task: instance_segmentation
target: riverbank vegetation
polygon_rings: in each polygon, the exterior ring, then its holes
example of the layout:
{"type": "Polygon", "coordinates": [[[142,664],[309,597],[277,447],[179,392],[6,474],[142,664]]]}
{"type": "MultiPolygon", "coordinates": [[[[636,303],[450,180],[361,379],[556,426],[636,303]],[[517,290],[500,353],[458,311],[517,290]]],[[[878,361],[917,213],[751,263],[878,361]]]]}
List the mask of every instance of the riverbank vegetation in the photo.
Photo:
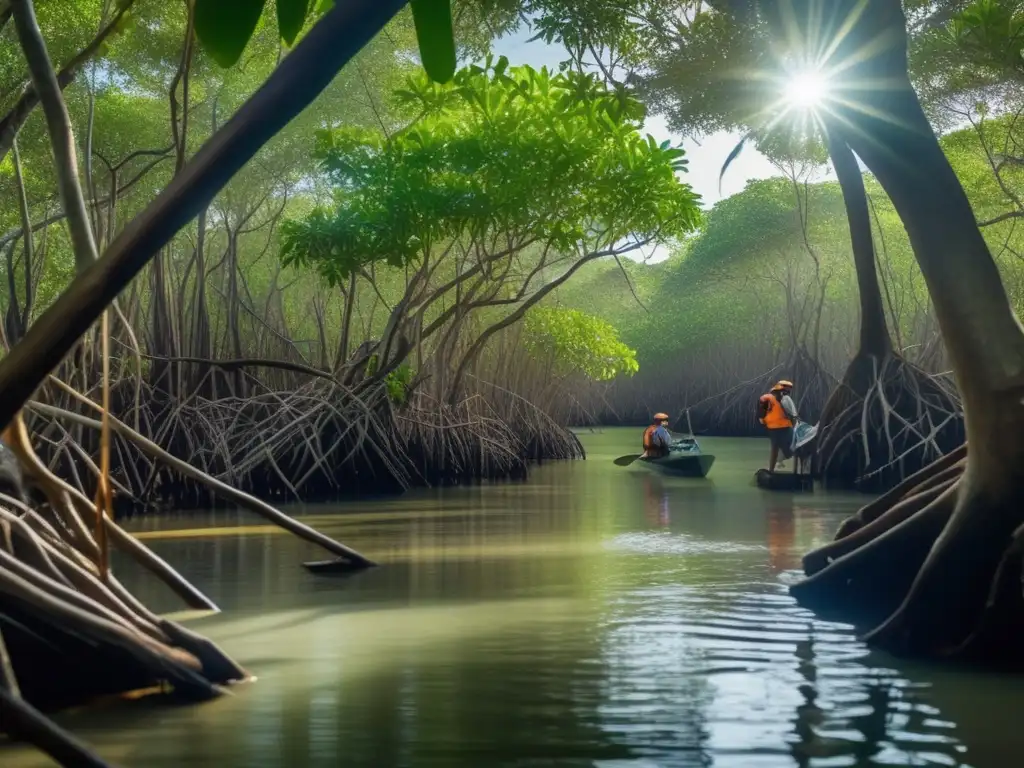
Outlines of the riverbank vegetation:
{"type": "MultiPolygon", "coordinates": [[[[591,261],[674,239],[696,224],[696,200],[672,174],[683,161],[680,149],[649,143],[638,130],[644,107],[588,76],[509,68],[505,60],[460,73],[454,86],[432,86],[404,56],[415,49],[412,19],[403,15],[171,240],[122,297],[111,340],[111,399],[113,415],[217,479],[267,498],[303,499],[522,475],[532,460],[580,457],[583,451],[566,427],[573,414],[552,380],[583,379],[595,371],[552,352],[531,355],[531,325],[518,327],[531,308],[591,261]]],[[[82,162],[83,198],[99,251],[108,245],[272,71],[281,54],[274,24],[258,22],[237,66],[224,69],[196,42],[193,27],[205,23],[183,9],[82,4],[58,13],[43,9],[39,20],[53,60],[70,65],[64,94],[82,162]]],[[[4,209],[5,338],[13,346],[78,268],[55,185],[44,121],[15,114],[21,67],[10,62],[11,143],[0,180],[12,205],[4,209]]],[[[207,506],[214,500],[202,486],[146,456],[130,441],[115,434],[111,472],[120,505],[207,506]]],[[[97,436],[82,428],[66,429],[53,414],[82,407],[59,387],[47,385],[25,415],[50,468],[86,491],[94,474],[97,436]]],[[[91,398],[98,392],[96,370],[58,374],[91,398]]],[[[468,25],[459,37],[472,53],[487,40],[468,25]]],[[[570,316],[548,313],[545,334],[559,318],[570,316]]]]}
{"type": "Polygon", "coordinates": [[[113,522],[112,502],[206,506],[216,496],[256,512],[330,551],[347,570],[373,562],[269,507],[265,501],[522,475],[530,461],[582,455],[568,423],[641,422],[655,409],[687,413],[701,430],[749,435],[757,396],[776,377],[796,380],[803,417],[820,423],[816,468],[828,479],[896,487],[843,525],[835,544],[808,557],[798,597],[816,607],[840,604],[867,617],[873,640],[894,651],[963,656],[1019,653],[1024,427],[1024,268],[1021,257],[1020,10],[1009,4],[869,1],[794,2],[789,18],[773,2],[486,3],[421,0],[396,17],[405,3],[247,3],[248,14],[229,18],[209,0],[170,5],[133,0],[78,0],[35,9],[29,0],[0,1],[0,32],[10,40],[0,65],[0,248],[4,281],[0,407],[10,477],[24,472],[35,498],[6,494],[0,512],[0,713],[65,757],[78,749],[31,709],[158,683],[198,699],[246,673],[207,641],[146,611],[109,572],[109,547],[122,548],[194,607],[214,607],[192,585],[113,522]],[[660,111],[682,133],[738,129],[780,172],[701,213],[680,148],[642,133],[647,109],[660,111]],[[570,56],[558,73],[484,55],[494,34],[528,22],[570,56]],[[830,79],[817,102],[796,107],[783,86],[797,75],[775,58],[830,79]],[[673,257],[653,267],[631,259],[657,246],[673,257]]]}

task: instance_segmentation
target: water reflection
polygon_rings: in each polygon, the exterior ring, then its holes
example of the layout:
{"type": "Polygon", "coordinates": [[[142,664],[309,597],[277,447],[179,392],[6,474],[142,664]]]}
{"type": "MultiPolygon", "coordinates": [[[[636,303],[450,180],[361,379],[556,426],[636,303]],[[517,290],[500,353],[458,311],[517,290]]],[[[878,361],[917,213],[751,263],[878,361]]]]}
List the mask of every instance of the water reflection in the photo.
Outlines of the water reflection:
{"type": "MultiPolygon", "coordinates": [[[[1024,703],[1024,693],[999,681],[905,667],[868,653],[848,626],[816,620],[790,600],[783,581],[799,566],[799,554],[824,540],[859,498],[767,494],[749,484],[763,446],[740,442],[705,440],[717,456],[715,485],[609,467],[635,436],[612,432],[587,438],[590,462],[542,468],[527,486],[486,486],[416,495],[374,506],[344,505],[316,518],[316,524],[380,559],[387,566],[349,579],[314,579],[297,566],[316,550],[254,526],[243,536],[165,537],[167,527],[235,525],[237,515],[138,523],[161,534],[149,542],[225,608],[225,614],[195,623],[259,675],[259,681],[207,706],[170,708],[147,702],[65,714],[61,718],[111,760],[125,766],[398,767],[656,766],[812,767],[874,765],[1005,766],[1022,728],[984,729],[1000,716],[980,701],[994,697],[1008,722],[1024,703]]],[[[121,577],[150,604],[178,608],[162,587],[119,563],[121,577]]],[[[41,758],[21,750],[0,755],[4,768],[47,765],[41,758]]]]}
{"type": "Polygon", "coordinates": [[[796,551],[795,545],[796,537],[796,524],[794,507],[791,498],[787,501],[782,501],[771,503],[766,511],[768,530],[768,539],[769,562],[773,570],[778,572],[800,568],[800,556],[796,551]]]}
{"type": "Polygon", "coordinates": [[[661,478],[652,474],[644,476],[645,517],[649,525],[653,527],[668,527],[671,522],[671,513],[667,489],[661,478]]]}

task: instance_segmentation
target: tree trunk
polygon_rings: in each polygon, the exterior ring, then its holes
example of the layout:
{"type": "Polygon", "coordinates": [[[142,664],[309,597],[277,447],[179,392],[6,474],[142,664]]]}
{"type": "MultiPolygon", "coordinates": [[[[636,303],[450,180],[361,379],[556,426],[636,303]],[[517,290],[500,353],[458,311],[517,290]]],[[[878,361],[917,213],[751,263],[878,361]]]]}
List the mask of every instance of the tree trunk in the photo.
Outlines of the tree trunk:
{"type": "MultiPolygon", "coordinates": [[[[117,30],[122,18],[134,4],[135,0],[125,0],[118,3],[116,12],[112,19],[106,24],[92,41],[61,68],[56,77],[57,86],[62,90],[73,82],[81,70],[102,48],[108,38],[117,30]]],[[[39,103],[39,94],[30,83],[25,89],[17,102],[0,121],[0,161],[6,158],[15,137],[39,103]]]]}
{"type": "Polygon", "coordinates": [[[42,104],[54,158],[60,198],[67,217],[77,272],[81,272],[96,260],[98,254],[79,177],[75,141],[70,119],[57,76],[53,69],[42,35],[37,23],[31,0],[12,0],[14,19],[22,49],[28,62],[34,86],[42,104]]]}
{"type": "MultiPolygon", "coordinates": [[[[965,471],[959,482],[927,506],[839,559],[794,591],[799,595],[830,586],[837,594],[903,598],[896,611],[868,637],[896,651],[946,653],[960,649],[982,619],[1002,562],[1014,552],[1015,534],[1024,521],[1024,330],[1012,310],[998,272],[966,196],[917,100],[908,78],[906,21],[899,0],[803,0],[797,9],[802,38],[820,50],[823,41],[835,40],[824,69],[839,71],[838,96],[828,107],[844,128],[844,136],[886,190],[905,225],[931,297],[964,404],[969,451],[965,471]]],[[[786,13],[772,18],[773,31],[784,43],[793,18],[786,13]]]]}
{"type": "Polygon", "coordinates": [[[0,361],[0,425],[8,422],[102,312],[166,243],[204,208],[242,166],[331,82],[338,71],[406,5],[405,0],[354,0],[350,3],[335,4],[289,53],[264,84],[219,130],[149,206],[118,234],[101,259],[80,275],[29,329],[23,341],[0,361]]]}
{"type": "Polygon", "coordinates": [[[882,296],[878,280],[871,222],[862,174],[853,153],[837,128],[829,125],[827,141],[828,149],[843,194],[849,225],[860,303],[860,329],[858,353],[884,358],[892,352],[892,344],[887,325],[882,296]]]}
{"type": "MultiPolygon", "coordinates": [[[[206,291],[206,275],[207,269],[205,257],[206,247],[206,226],[208,209],[204,209],[200,214],[197,222],[195,291],[194,295],[193,320],[189,345],[191,356],[205,360],[212,358],[211,329],[206,291]]],[[[215,396],[215,380],[210,366],[205,364],[196,364],[192,372],[190,391],[201,388],[199,394],[211,398],[215,396]]]]}

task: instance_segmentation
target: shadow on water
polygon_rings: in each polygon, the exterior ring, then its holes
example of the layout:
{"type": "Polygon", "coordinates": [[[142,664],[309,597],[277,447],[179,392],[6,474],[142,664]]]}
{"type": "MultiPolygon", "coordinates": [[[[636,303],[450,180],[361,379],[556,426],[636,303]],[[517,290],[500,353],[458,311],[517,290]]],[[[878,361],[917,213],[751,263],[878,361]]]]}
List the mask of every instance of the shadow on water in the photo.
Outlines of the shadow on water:
{"type": "MultiPolygon", "coordinates": [[[[159,553],[178,566],[226,610],[223,614],[191,622],[257,673],[258,681],[204,706],[170,708],[145,700],[65,713],[60,719],[110,759],[123,766],[283,766],[580,767],[945,765],[1004,768],[1024,751],[1019,719],[1024,693],[1015,681],[909,665],[868,652],[849,626],[816,619],[793,603],[786,590],[804,551],[829,539],[839,520],[862,502],[857,496],[772,494],[751,486],[766,447],[758,441],[706,439],[705,448],[718,455],[711,482],[665,477],[640,468],[615,468],[610,462],[637,441],[631,430],[584,435],[589,462],[541,467],[527,485],[496,485],[411,494],[400,500],[303,510],[319,526],[380,560],[383,567],[346,580],[317,579],[298,566],[316,551],[232,514],[136,521],[159,553]],[[245,534],[222,530],[243,523],[245,534]]],[[[178,606],[161,588],[120,562],[121,577],[149,604],[172,611],[178,606]]],[[[4,768],[34,768],[48,763],[21,749],[0,753],[4,768]]]]}

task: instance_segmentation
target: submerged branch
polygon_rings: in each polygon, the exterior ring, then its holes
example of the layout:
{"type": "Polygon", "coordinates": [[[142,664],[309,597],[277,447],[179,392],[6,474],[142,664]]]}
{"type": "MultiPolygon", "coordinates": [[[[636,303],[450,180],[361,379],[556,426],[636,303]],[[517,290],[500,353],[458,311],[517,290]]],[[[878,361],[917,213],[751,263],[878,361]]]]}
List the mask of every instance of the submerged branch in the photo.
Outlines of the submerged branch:
{"type": "MultiPolygon", "coordinates": [[[[375,563],[354,550],[279,511],[270,505],[207,474],[172,455],[115,417],[110,415],[110,425],[113,430],[130,441],[146,454],[164,463],[182,475],[209,487],[219,496],[263,517],[293,534],[361,567],[373,567],[375,563]]],[[[31,405],[34,410],[51,416],[69,419],[74,422],[98,430],[102,427],[100,422],[77,413],[53,406],[35,402],[31,405]]],[[[62,383],[55,381],[61,388],[83,403],[99,411],[99,406],[62,383]]]]}

